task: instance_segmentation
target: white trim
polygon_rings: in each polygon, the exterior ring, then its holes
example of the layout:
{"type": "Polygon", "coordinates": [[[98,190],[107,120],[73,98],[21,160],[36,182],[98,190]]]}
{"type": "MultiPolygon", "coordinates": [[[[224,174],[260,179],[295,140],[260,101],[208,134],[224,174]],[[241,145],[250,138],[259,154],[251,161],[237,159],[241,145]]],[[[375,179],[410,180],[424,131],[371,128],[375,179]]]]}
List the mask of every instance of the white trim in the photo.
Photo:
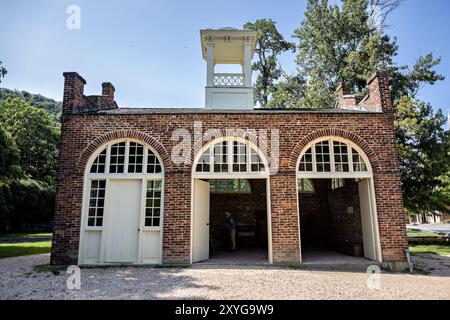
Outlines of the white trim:
{"type": "Polygon", "coordinates": [[[379,262],[383,262],[380,234],[379,231],[378,214],[376,202],[376,197],[374,179],[373,177],[369,179],[370,191],[369,197],[370,197],[372,208],[372,221],[373,221],[375,240],[374,238],[376,249],[377,257],[377,261],[379,262]]]}
{"type": "Polygon", "coordinates": [[[366,178],[370,178],[372,177],[372,173],[364,172],[356,172],[352,173],[346,172],[342,172],[337,173],[327,172],[314,173],[310,172],[301,172],[297,171],[297,178],[314,179],[326,179],[339,178],[348,179],[355,178],[355,179],[359,178],[363,179],[366,178]]]}
{"type": "Polygon", "coordinates": [[[271,216],[272,218],[271,205],[271,193],[270,180],[270,176],[269,176],[265,179],[266,181],[266,186],[267,216],[267,223],[268,243],[268,259],[270,264],[273,264],[273,245],[272,238],[273,240],[272,233],[272,221],[271,216]]]}
{"type": "Polygon", "coordinates": [[[301,239],[300,220],[300,213],[299,200],[300,202],[299,194],[298,181],[299,177],[297,175],[295,180],[296,192],[296,197],[297,215],[297,220],[298,232],[299,250],[299,262],[300,264],[303,262],[302,253],[301,239]]]}

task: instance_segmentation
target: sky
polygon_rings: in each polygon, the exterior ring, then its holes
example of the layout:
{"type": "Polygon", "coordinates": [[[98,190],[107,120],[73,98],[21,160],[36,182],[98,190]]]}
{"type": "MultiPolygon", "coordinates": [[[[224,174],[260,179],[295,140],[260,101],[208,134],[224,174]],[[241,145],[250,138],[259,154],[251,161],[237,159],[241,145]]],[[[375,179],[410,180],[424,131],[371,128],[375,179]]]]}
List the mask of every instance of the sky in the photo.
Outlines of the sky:
{"type": "MultiPolygon", "coordinates": [[[[62,100],[63,84],[63,71],[76,71],[86,79],[85,94],[101,94],[101,82],[111,81],[116,88],[116,100],[121,107],[204,107],[204,88],[206,80],[206,64],[201,55],[200,37],[199,30],[207,28],[240,27],[246,22],[262,18],[270,18],[276,21],[279,30],[286,38],[296,42],[290,35],[304,17],[306,0],[234,0],[220,1],[130,0],[126,1],[112,0],[35,0],[0,0],[0,59],[8,71],[6,78],[2,80],[1,87],[23,90],[62,100]],[[81,11],[80,29],[67,29],[67,20],[70,15],[66,12],[69,5],[77,5],[81,11]]],[[[412,65],[419,56],[432,52],[438,57],[442,57],[442,63],[436,70],[446,76],[446,80],[431,87],[423,88],[420,98],[431,103],[435,109],[442,108],[446,114],[450,107],[450,18],[450,0],[407,0],[404,4],[391,15],[387,34],[397,37],[399,48],[396,63],[412,65]]],[[[295,53],[288,53],[281,56],[281,64],[288,73],[295,72],[295,53]]],[[[331,0],[330,3],[341,3],[337,0],[331,0]]]]}

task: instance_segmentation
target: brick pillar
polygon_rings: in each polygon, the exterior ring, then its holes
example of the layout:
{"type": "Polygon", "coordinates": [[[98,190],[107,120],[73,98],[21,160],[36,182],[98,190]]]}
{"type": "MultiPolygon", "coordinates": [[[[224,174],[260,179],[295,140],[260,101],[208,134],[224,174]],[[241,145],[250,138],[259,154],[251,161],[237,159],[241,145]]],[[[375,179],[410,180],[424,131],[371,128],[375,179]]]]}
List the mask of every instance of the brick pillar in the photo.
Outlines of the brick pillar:
{"type": "Polygon", "coordinates": [[[336,89],[336,97],[338,102],[342,100],[344,96],[349,95],[351,94],[350,90],[347,85],[341,83],[336,89]]]}
{"type": "Polygon", "coordinates": [[[111,105],[114,104],[114,99],[115,87],[109,82],[106,82],[102,83],[102,96],[106,98],[106,102],[111,105]]]}
{"type": "Polygon", "coordinates": [[[164,201],[163,239],[163,264],[190,264],[190,243],[191,221],[191,172],[187,170],[185,171],[168,171],[165,172],[164,201]]]}
{"type": "Polygon", "coordinates": [[[63,106],[62,111],[63,115],[67,114],[71,114],[73,110],[79,108],[83,107],[85,103],[84,94],[84,86],[86,82],[78,73],[74,72],[64,72],[63,75],[65,79],[64,85],[63,100],[63,106]]]}
{"type": "Polygon", "coordinates": [[[278,264],[300,264],[300,251],[299,247],[300,243],[299,234],[299,217],[297,205],[296,176],[295,172],[280,172],[276,175],[270,177],[270,190],[272,237],[273,263],[278,264]]]}
{"type": "Polygon", "coordinates": [[[371,110],[377,111],[381,111],[384,113],[392,113],[393,109],[392,99],[389,81],[389,75],[387,71],[379,71],[370,77],[367,82],[368,92],[368,99],[364,103],[365,107],[371,110]]]}

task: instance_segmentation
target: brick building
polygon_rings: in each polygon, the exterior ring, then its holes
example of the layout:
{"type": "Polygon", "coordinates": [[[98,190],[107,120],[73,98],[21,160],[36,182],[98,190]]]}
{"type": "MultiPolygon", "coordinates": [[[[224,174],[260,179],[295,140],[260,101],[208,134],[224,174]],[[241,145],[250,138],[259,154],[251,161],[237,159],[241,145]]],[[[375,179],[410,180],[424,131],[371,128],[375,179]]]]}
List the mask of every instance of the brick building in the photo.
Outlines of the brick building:
{"type": "Polygon", "coordinates": [[[85,80],[75,72],[65,73],[62,124],[52,255],[51,264],[188,264],[213,258],[227,249],[229,237],[224,212],[231,212],[237,222],[237,254],[258,253],[265,262],[296,264],[306,262],[307,251],[334,252],[381,262],[404,262],[407,245],[405,234],[405,221],[394,132],[391,97],[387,73],[378,72],[368,80],[367,96],[352,95],[342,86],[337,89],[338,104],[327,109],[272,110],[253,108],[250,64],[257,34],[247,30],[222,29],[201,31],[203,57],[207,62],[207,83],[205,91],[206,108],[175,109],[167,108],[119,108],[114,99],[115,87],[110,83],[103,83],[102,95],[88,97],[84,93],[85,80]],[[215,64],[237,64],[242,66],[242,73],[222,74],[213,72],[215,64]]]}

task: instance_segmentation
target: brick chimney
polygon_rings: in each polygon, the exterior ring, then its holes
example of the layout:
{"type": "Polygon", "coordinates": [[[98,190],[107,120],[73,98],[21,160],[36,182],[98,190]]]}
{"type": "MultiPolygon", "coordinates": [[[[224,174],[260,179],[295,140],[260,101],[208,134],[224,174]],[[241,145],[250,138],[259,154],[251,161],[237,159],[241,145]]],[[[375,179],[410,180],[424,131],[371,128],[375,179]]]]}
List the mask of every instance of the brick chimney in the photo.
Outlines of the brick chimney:
{"type": "Polygon", "coordinates": [[[109,82],[105,82],[103,83],[102,84],[102,96],[106,97],[105,98],[105,102],[107,102],[107,104],[113,105],[114,103],[114,99],[115,87],[109,82]]]}
{"type": "Polygon", "coordinates": [[[352,94],[351,91],[348,86],[344,84],[340,84],[337,88],[336,90],[336,94],[337,100],[335,108],[344,109],[356,109],[363,98],[363,96],[358,94],[352,94]]]}
{"type": "Polygon", "coordinates": [[[367,80],[368,95],[363,102],[364,108],[373,111],[381,111],[385,113],[392,113],[393,109],[392,103],[392,99],[389,81],[389,75],[387,71],[378,71],[367,80]]]}
{"type": "Polygon", "coordinates": [[[63,102],[62,115],[71,114],[75,109],[82,108],[85,104],[84,90],[84,86],[86,82],[78,73],[74,72],[64,72],[63,75],[65,79],[64,83],[63,102]]]}

